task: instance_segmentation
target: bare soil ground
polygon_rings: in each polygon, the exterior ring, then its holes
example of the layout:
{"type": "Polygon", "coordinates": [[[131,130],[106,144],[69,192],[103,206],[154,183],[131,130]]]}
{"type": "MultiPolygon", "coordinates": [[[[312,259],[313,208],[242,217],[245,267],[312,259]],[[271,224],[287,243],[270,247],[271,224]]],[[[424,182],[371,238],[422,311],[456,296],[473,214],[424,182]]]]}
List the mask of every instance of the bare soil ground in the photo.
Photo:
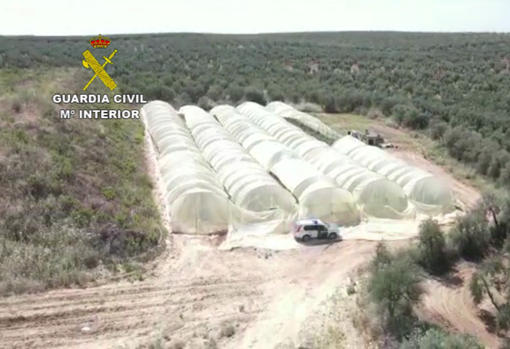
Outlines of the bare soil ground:
{"type": "Polygon", "coordinates": [[[51,291],[45,294],[19,296],[0,300],[0,348],[133,348],[158,342],[176,345],[178,341],[188,344],[187,348],[205,348],[215,342],[218,348],[273,348],[284,340],[298,338],[298,332],[308,312],[325,299],[346,276],[370,257],[375,247],[375,242],[347,241],[331,245],[307,246],[297,250],[278,252],[239,249],[227,252],[218,250],[208,239],[185,236],[173,236],[170,250],[162,256],[153,276],[144,281],[132,283],[125,281],[94,288],[51,291]]]}
{"type": "Polygon", "coordinates": [[[492,309],[484,309],[484,306],[477,308],[473,302],[469,289],[469,283],[470,277],[475,270],[474,266],[467,264],[461,264],[448,282],[440,282],[436,280],[427,280],[424,285],[426,293],[417,312],[421,318],[451,330],[467,333],[475,336],[485,345],[489,348],[493,348],[497,349],[501,343],[499,338],[495,335],[491,323],[491,318],[490,314],[492,309]]]}

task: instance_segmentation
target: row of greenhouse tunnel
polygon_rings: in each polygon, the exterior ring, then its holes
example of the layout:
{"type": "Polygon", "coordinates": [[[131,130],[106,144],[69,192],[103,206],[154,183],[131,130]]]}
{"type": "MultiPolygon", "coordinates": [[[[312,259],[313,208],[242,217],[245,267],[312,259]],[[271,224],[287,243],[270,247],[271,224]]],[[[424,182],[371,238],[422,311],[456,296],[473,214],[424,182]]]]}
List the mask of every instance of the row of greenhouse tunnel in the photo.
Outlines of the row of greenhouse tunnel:
{"type": "Polygon", "coordinates": [[[289,222],[296,219],[315,218],[342,225],[355,225],[368,218],[413,219],[418,215],[435,216],[452,212],[455,208],[452,190],[442,179],[401,161],[382,149],[368,145],[348,135],[343,137],[316,118],[282,102],[271,102],[266,107],[253,102],[245,102],[236,107],[225,105],[216,106],[208,112],[196,106],[184,106],[178,111],[166,102],[153,101],[142,107],[142,115],[156,152],[161,181],[174,232],[204,234],[228,231],[232,225],[280,221],[279,230],[288,230],[289,222]],[[331,146],[309,135],[287,119],[295,119],[304,126],[338,140],[331,146]]]}

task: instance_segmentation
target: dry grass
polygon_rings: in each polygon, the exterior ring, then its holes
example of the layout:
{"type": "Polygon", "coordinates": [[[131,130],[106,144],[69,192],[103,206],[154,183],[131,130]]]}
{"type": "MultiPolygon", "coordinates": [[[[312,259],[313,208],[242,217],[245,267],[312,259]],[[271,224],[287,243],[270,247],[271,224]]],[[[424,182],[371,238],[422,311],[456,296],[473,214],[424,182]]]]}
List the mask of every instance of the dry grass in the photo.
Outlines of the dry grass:
{"type": "Polygon", "coordinates": [[[371,126],[375,123],[379,123],[379,120],[374,120],[360,116],[352,114],[327,114],[319,113],[314,115],[328,125],[332,127],[336,130],[344,129],[348,130],[352,129],[362,131],[371,126]]]}
{"type": "Polygon", "coordinates": [[[81,90],[82,76],[74,70],[59,69],[46,72],[34,71],[0,71],[0,182],[0,294],[37,291],[47,288],[82,284],[108,271],[118,271],[117,265],[141,256],[149,258],[165,230],[160,222],[159,213],[152,196],[152,183],[144,168],[143,126],[138,120],[61,120],[50,97],[56,92],[67,93],[81,90]]]}

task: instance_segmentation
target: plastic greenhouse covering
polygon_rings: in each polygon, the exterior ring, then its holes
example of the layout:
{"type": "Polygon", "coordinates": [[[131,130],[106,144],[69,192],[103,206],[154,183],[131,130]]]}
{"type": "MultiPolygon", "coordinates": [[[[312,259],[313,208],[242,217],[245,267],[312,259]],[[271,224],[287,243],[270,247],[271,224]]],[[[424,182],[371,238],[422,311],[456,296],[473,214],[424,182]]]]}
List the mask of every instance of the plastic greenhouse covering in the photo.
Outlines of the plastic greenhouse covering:
{"type": "Polygon", "coordinates": [[[290,149],[255,124],[247,117],[239,113],[233,107],[225,106],[219,106],[212,109],[211,113],[218,119],[225,129],[231,133],[237,141],[243,145],[255,159],[278,179],[299,201],[299,210],[298,214],[300,218],[319,218],[329,222],[345,224],[360,222],[360,212],[351,193],[337,186],[335,182],[321,173],[290,149]]]}
{"type": "Polygon", "coordinates": [[[430,215],[442,214],[451,212],[455,209],[453,192],[448,184],[443,180],[434,176],[430,173],[412,166],[392,156],[386,152],[376,147],[367,145],[361,141],[351,136],[345,136],[333,144],[333,147],[357,162],[396,183],[403,188],[410,201],[413,203],[420,212],[430,215]]]}
{"type": "Polygon", "coordinates": [[[188,130],[174,109],[167,103],[159,101],[153,101],[143,106],[142,111],[149,133],[158,152],[158,162],[163,182],[166,189],[166,200],[171,218],[173,231],[180,232],[208,233],[226,230],[228,226],[229,216],[229,205],[228,196],[203,157],[193,140],[188,130]]]}
{"type": "Polygon", "coordinates": [[[284,215],[289,216],[295,213],[297,208],[297,203],[293,195],[283,187],[253,158],[213,116],[196,106],[185,106],[178,111],[184,115],[187,125],[206,160],[212,165],[219,179],[236,204],[243,208],[257,212],[278,209],[284,211],[284,215]]]}
{"type": "Polygon", "coordinates": [[[201,153],[188,129],[173,107],[163,101],[153,101],[142,107],[142,115],[151,138],[158,154],[158,165],[165,190],[165,198],[171,218],[171,224],[173,232],[204,234],[228,231],[232,224],[257,222],[266,221],[274,218],[276,211],[258,214],[241,208],[231,202],[228,195],[212,169],[201,153]]]}
{"type": "Polygon", "coordinates": [[[293,119],[298,121],[302,124],[315,131],[331,139],[336,140],[340,139],[342,136],[334,130],[327,125],[322,122],[318,119],[306,113],[302,112],[287,104],[279,101],[275,101],[269,103],[265,108],[267,111],[280,116],[284,118],[293,119]]]}
{"type": "Polygon", "coordinates": [[[289,123],[284,119],[267,111],[257,104],[248,102],[238,107],[258,125],[266,130],[273,136],[296,152],[322,173],[335,180],[340,187],[352,193],[365,213],[370,216],[381,218],[405,218],[414,216],[414,212],[402,188],[385,177],[370,170],[357,163],[347,156],[310,136],[299,128],[289,123]]]}

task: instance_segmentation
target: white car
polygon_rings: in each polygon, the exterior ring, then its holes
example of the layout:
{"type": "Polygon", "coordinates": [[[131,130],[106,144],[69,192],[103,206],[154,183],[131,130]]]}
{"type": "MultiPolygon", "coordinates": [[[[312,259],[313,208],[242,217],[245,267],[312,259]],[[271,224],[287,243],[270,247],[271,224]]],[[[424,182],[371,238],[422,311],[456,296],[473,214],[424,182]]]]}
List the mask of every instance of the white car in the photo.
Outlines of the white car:
{"type": "Polygon", "coordinates": [[[295,238],[296,239],[305,242],[309,241],[311,239],[329,239],[334,240],[340,237],[339,226],[335,224],[328,224],[318,219],[307,219],[305,220],[299,220],[294,223],[292,227],[292,232],[295,238]]]}

